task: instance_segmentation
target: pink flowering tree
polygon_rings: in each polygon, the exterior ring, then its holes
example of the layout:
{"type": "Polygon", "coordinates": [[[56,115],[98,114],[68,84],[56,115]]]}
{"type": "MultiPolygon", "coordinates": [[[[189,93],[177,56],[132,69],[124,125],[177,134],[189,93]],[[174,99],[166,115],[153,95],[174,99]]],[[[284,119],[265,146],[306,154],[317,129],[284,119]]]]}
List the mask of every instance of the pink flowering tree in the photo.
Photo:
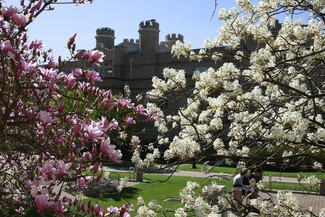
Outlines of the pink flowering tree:
{"type": "MultiPolygon", "coordinates": [[[[127,216],[127,212],[131,209],[127,204],[120,208],[112,207],[107,209],[95,204],[83,204],[78,194],[90,181],[85,172],[91,168],[96,181],[103,176],[100,167],[102,161],[113,162],[120,162],[122,155],[116,144],[119,133],[127,130],[130,126],[135,124],[140,116],[145,115],[143,105],[136,106],[127,98],[113,96],[110,90],[101,90],[94,85],[101,80],[99,73],[93,70],[94,66],[98,65],[102,62],[103,52],[97,51],[75,52],[75,46],[76,33],[69,40],[67,46],[72,56],[71,60],[85,62],[88,68],[74,68],[68,74],[61,71],[64,64],[60,57],[56,60],[49,51],[44,51],[42,40],[29,41],[27,30],[30,23],[40,14],[59,2],[55,0],[35,0],[25,1],[21,0],[19,6],[10,6],[1,1],[0,6],[0,122],[0,216],[76,216],[103,216],[108,213],[112,216],[127,216]]],[[[74,1],[69,3],[77,4],[84,3],[89,1],[74,1]]]]}

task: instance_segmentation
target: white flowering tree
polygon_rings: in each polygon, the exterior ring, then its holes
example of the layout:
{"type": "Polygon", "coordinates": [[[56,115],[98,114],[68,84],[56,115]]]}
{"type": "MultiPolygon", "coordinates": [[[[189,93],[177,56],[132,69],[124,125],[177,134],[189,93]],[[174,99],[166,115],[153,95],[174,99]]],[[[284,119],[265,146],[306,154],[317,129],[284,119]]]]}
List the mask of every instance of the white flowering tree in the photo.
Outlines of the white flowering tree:
{"type": "MultiPolygon", "coordinates": [[[[219,13],[219,19],[225,23],[219,30],[218,36],[212,41],[205,41],[205,47],[198,52],[193,51],[190,45],[178,42],[172,47],[174,56],[188,58],[192,61],[200,61],[208,57],[216,61],[216,65],[201,73],[194,72],[191,83],[186,79],[185,74],[192,73],[168,68],[163,71],[163,78],[153,77],[153,90],[146,95],[154,99],[169,100],[172,104],[186,98],[174,113],[166,114],[154,104],[148,104],[147,108],[150,113],[159,116],[155,124],[160,134],[156,145],[165,145],[169,148],[163,154],[165,160],[187,161],[194,158],[212,156],[217,159],[242,160],[251,165],[261,165],[274,162],[293,162],[297,164],[308,160],[318,166],[324,163],[321,157],[325,150],[325,61],[325,36],[324,32],[325,12],[325,1],[317,0],[262,0],[258,1],[236,0],[236,6],[228,10],[222,8],[219,13]]],[[[279,206],[272,206],[255,200],[255,205],[263,214],[289,212],[300,213],[289,194],[278,194],[279,206]]],[[[202,216],[213,216],[221,210],[205,204],[191,193],[187,193],[182,200],[185,204],[184,210],[179,210],[177,216],[186,216],[183,211],[194,210],[202,216]]],[[[221,200],[221,206],[227,209],[232,209],[228,197],[221,200]]],[[[189,183],[187,190],[192,193],[196,185],[189,183]]]]}

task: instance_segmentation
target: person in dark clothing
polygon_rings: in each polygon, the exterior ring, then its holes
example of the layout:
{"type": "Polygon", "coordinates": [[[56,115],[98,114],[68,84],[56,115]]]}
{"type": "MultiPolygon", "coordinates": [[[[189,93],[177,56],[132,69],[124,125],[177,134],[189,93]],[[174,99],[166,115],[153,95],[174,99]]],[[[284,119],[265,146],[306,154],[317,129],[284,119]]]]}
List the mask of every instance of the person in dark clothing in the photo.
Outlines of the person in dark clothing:
{"type": "Polygon", "coordinates": [[[256,187],[256,183],[262,180],[262,170],[258,168],[257,168],[251,173],[247,174],[242,177],[242,185],[243,195],[247,195],[250,198],[257,198],[258,196],[258,188],[256,187]]]}

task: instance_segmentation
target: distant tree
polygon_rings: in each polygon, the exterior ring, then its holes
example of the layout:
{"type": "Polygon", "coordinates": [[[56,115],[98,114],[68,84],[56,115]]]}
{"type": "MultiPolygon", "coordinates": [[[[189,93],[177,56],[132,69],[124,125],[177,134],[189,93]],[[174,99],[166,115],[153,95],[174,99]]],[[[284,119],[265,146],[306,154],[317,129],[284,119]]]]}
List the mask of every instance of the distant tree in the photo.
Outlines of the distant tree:
{"type": "MultiPolygon", "coordinates": [[[[121,162],[121,152],[116,147],[116,142],[122,134],[126,134],[129,126],[135,124],[137,118],[146,114],[142,105],[136,106],[126,97],[115,97],[110,90],[103,90],[94,85],[101,80],[98,72],[92,70],[93,66],[102,63],[103,53],[95,50],[82,52],[75,52],[75,45],[76,34],[69,39],[67,46],[71,54],[71,60],[85,61],[87,68],[73,68],[69,74],[60,71],[64,63],[60,56],[56,62],[50,51],[44,51],[42,40],[29,41],[27,27],[42,13],[50,9],[55,4],[69,2],[61,2],[54,0],[37,0],[22,1],[15,6],[6,5],[6,1],[0,1],[0,142],[0,216],[103,216],[108,213],[112,216],[128,216],[127,212],[131,209],[127,204],[120,208],[112,208],[107,209],[97,204],[84,205],[79,194],[91,179],[86,172],[91,169],[94,175],[92,178],[98,180],[103,176],[100,167],[102,161],[115,162],[121,162]],[[72,196],[64,196],[66,191],[71,192],[72,196]]],[[[73,1],[74,5],[89,1],[73,1]]]]}
{"type": "MultiPolygon", "coordinates": [[[[236,6],[228,10],[222,8],[219,12],[219,19],[225,23],[219,30],[219,35],[212,41],[206,40],[204,48],[197,53],[193,51],[190,45],[178,42],[173,47],[172,52],[177,58],[182,56],[194,61],[199,61],[205,58],[210,58],[216,61],[216,68],[210,68],[203,72],[193,72],[194,86],[188,86],[184,70],[165,69],[162,78],[153,77],[153,90],[146,95],[157,101],[162,99],[172,104],[185,97],[185,103],[173,113],[166,114],[155,104],[147,104],[148,112],[161,117],[154,122],[160,134],[156,143],[151,144],[153,150],[163,146],[168,148],[163,154],[165,161],[183,162],[195,159],[213,159],[231,163],[242,161],[251,166],[263,166],[276,163],[297,164],[308,163],[321,169],[324,163],[325,139],[325,61],[325,36],[324,32],[325,12],[325,1],[297,0],[262,0],[258,1],[236,0],[236,6]]],[[[246,216],[251,210],[236,210],[228,197],[220,198],[219,206],[210,204],[200,196],[195,196],[197,184],[190,183],[181,195],[185,208],[178,210],[178,216],[186,216],[186,211],[193,211],[199,216],[214,216],[221,212],[220,205],[225,210],[234,210],[240,215],[246,216]]],[[[265,201],[255,200],[254,204],[263,215],[300,215],[301,210],[293,203],[289,205],[291,194],[279,194],[280,206],[274,206],[265,201]]],[[[214,185],[204,189],[218,190],[214,185]]]]}

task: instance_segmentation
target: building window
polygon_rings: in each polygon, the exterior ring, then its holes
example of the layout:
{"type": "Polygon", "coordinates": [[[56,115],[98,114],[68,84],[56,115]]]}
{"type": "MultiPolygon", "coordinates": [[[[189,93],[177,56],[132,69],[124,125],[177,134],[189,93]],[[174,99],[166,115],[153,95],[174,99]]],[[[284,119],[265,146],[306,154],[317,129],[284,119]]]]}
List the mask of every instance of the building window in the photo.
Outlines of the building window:
{"type": "Polygon", "coordinates": [[[113,76],[113,72],[112,68],[101,67],[100,69],[99,67],[99,70],[101,77],[105,78],[106,77],[111,77],[113,76]]]}
{"type": "Polygon", "coordinates": [[[108,68],[107,71],[107,73],[108,77],[114,76],[113,75],[113,69],[112,68],[108,68]]]}

